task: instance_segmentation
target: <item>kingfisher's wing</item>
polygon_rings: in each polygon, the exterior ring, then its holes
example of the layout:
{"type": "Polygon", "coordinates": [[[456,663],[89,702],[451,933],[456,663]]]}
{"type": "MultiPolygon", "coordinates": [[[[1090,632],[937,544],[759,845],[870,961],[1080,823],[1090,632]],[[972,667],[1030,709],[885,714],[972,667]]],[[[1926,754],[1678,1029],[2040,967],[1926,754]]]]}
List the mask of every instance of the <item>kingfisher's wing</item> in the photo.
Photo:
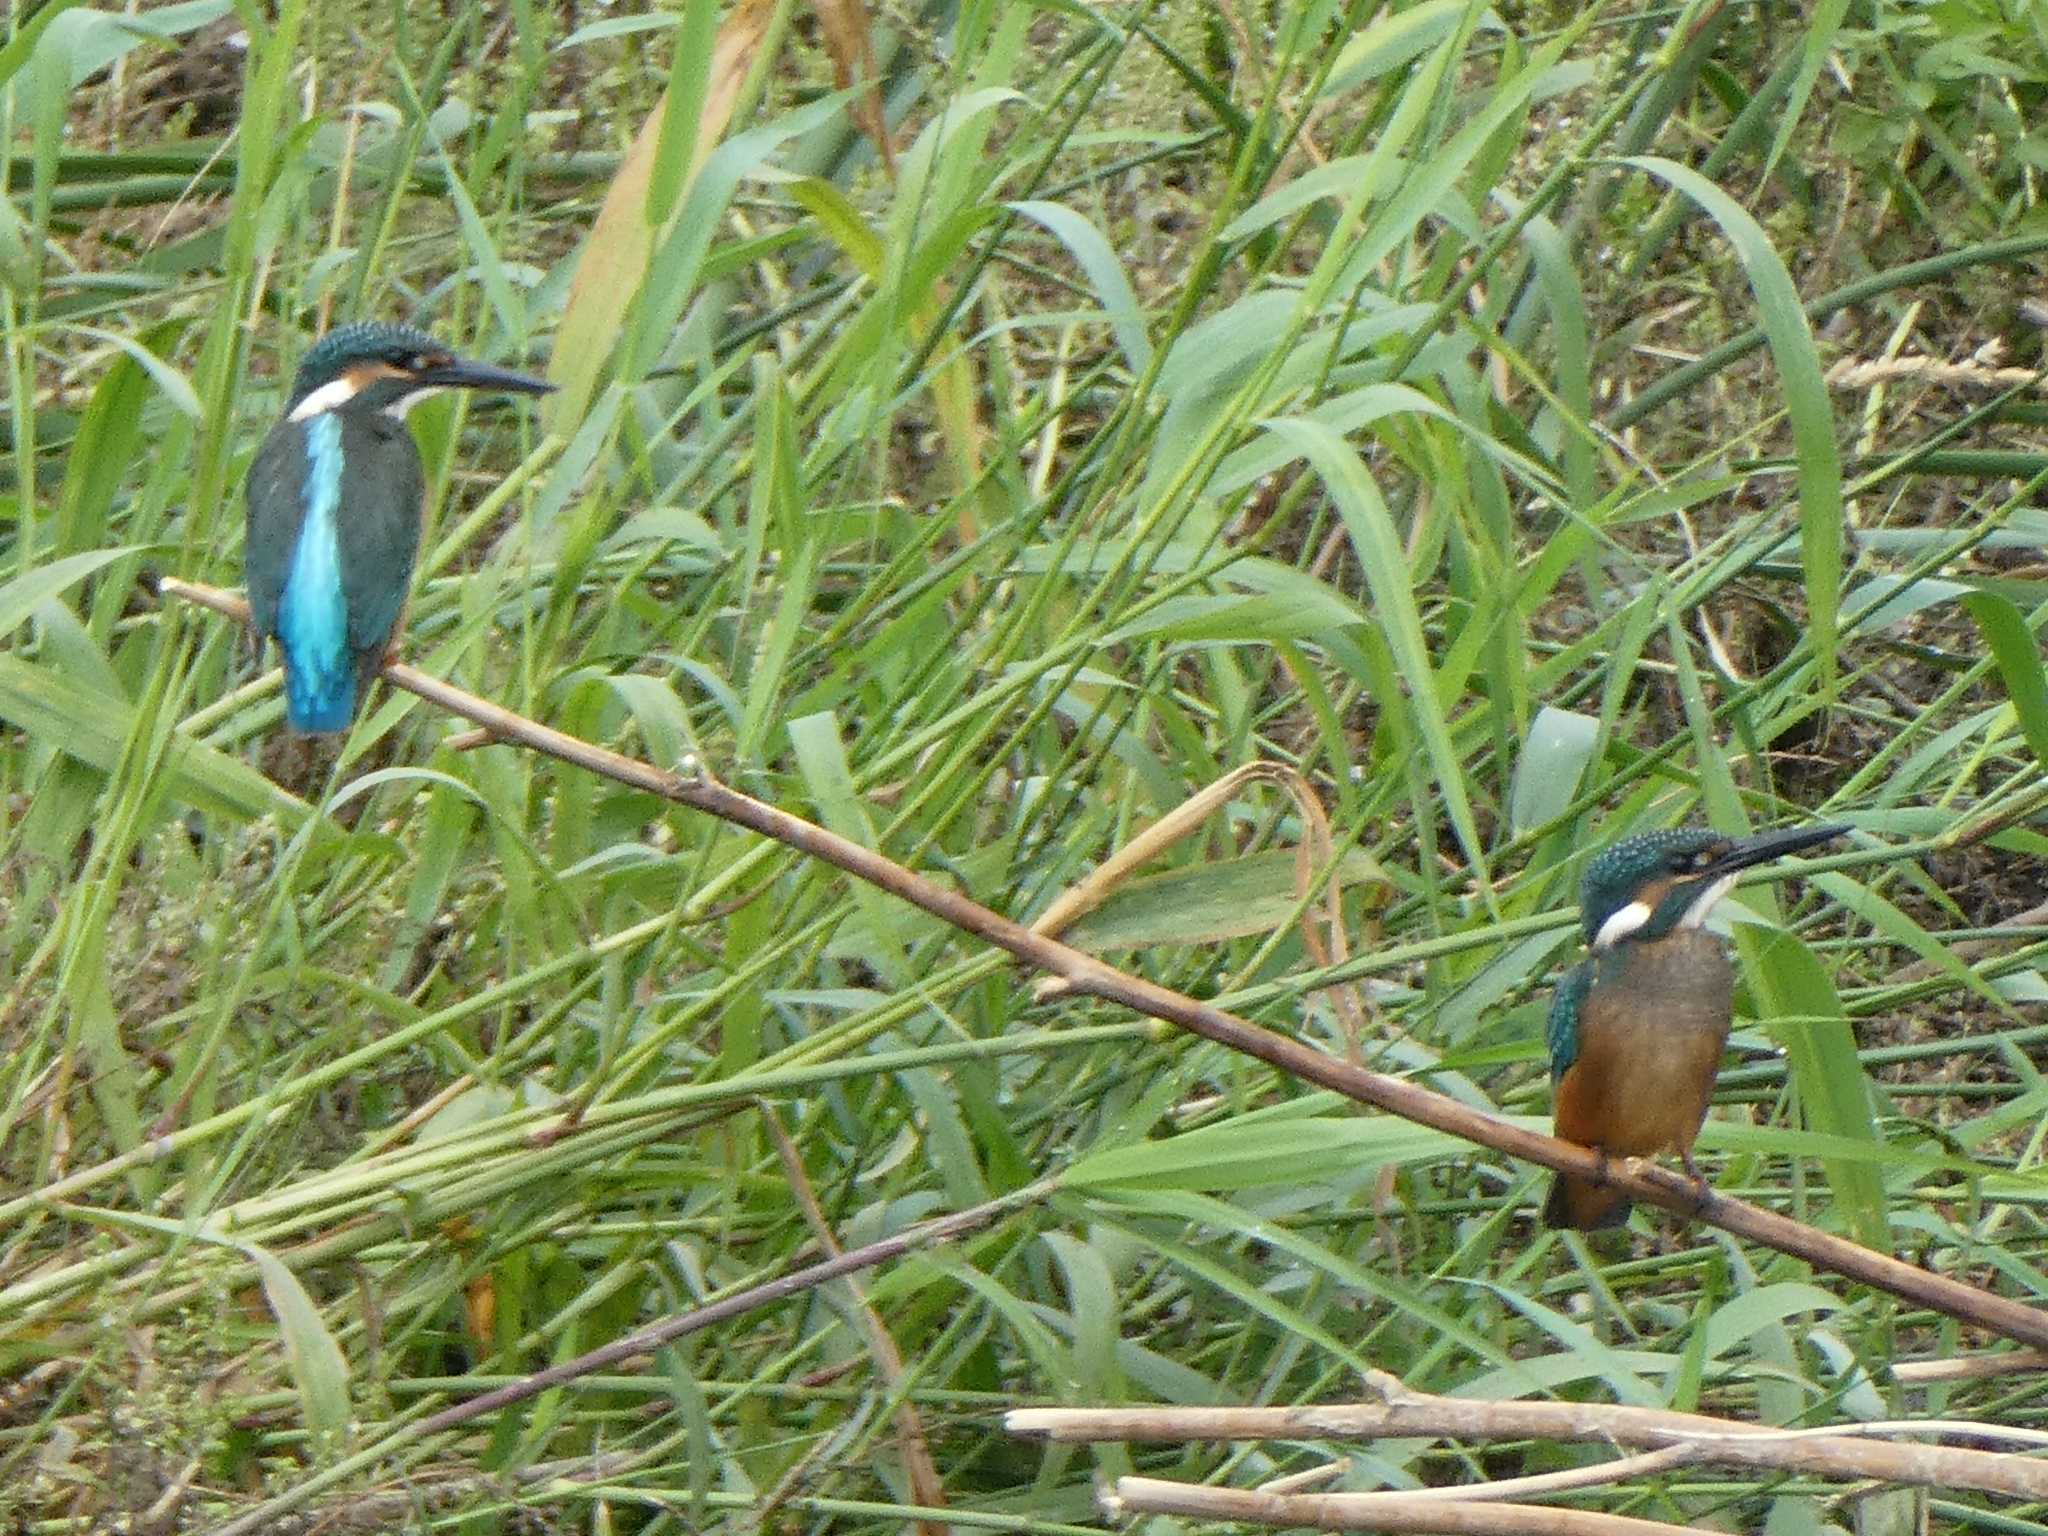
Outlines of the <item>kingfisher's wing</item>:
{"type": "Polygon", "coordinates": [[[1590,959],[1575,967],[1560,980],[1554,995],[1546,1026],[1546,1040],[1553,1079],[1562,1077],[1578,1058],[1584,1008],[1591,991],[1594,978],[1594,963],[1590,959]]]}
{"type": "Polygon", "coordinates": [[[271,430],[253,459],[245,486],[245,583],[254,626],[261,636],[276,634],[278,607],[299,535],[307,457],[302,424],[284,420],[271,430]]]}
{"type": "Polygon", "coordinates": [[[349,420],[344,423],[343,451],[346,473],[340,508],[344,531],[340,543],[343,588],[347,598],[350,646],[360,654],[382,653],[406,607],[419,544],[425,480],[417,447],[405,423],[379,413],[363,421],[349,420]]]}

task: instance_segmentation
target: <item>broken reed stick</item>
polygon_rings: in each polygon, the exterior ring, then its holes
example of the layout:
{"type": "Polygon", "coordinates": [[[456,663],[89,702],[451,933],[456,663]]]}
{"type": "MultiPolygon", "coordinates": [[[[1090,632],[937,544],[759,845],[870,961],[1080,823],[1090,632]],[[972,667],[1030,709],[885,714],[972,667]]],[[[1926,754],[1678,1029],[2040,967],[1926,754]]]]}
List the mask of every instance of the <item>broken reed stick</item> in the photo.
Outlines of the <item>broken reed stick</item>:
{"type": "Polygon", "coordinates": [[[1691,1463],[1918,1487],[1966,1489],[2033,1501],[2048,1499],[2048,1461],[2012,1453],[2017,1449],[2048,1451],[2048,1433],[1963,1421],[1898,1422],[1790,1430],[1697,1414],[1599,1403],[1465,1399],[1416,1391],[1387,1372],[1371,1371],[1365,1380],[1374,1400],[1292,1407],[1139,1407],[1096,1409],[1037,1408],[1008,1410],[1003,1425],[1013,1434],[1063,1443],[1276,1440],[1358,1441],[1385,1438],[1444,1438],[1470,1442],[1536,1440],[1684,1450],[1691,1463]],[[1902,1444],[1871,1436],[1884,1433],[1963,1436],[2009,1447],[2001,1452],[1942,1445],[1902,1444]]]}
{"type": "Polygon", "coordinates": [[[1120,1521],[1139,1514],[1163,1514],[1198,1520],[1338,1531],[1351,1530],[1409,1533],[1443,1533],[1447,1536],[1674,1536],[1690,1527],[1572,1508],[1478,1501],[1445,1502],[1397,1492],[1289,1494],[1189,1484],[1147,1477],[1123,1476],[1099,1499],[1106,1517],[1120,1521]]]}
{"type": "Polygon", "coordinates": [[[1996,1353],[1953,1356],[1894,1362],[1890,1368],[1893,1379],[1905,1386],[1917,1387],[1935,1384],[1988,1379],[2002,1376],[2048,1370],[2048,1353],[2040,1350],[2018,1350],[1996,1353]]]}
{"type": "MultiPolygon", "coordinates": [[[[1677,1212],[1950,1317],[2024,1343],[2048,1349],[2048,1312],[1920,1268],[1758,1206],[1717,1194],[1703,1199],[1691,1178],[1641,1159],[1611,1163],[1585,1148],[1528,1130],[1424,1087],[1339,1060],[1288,1037],[1129,973],[1038,933],[841,836],[723,785],[692,758],[672,771],[567,735],[404,664],[391,662],[382,671],[387,682],[481,728],[490,735],[740,826],[849,873],[1048,974],[1057,993],[1093,997],[1159,1019],[1354,1100],[1515,1158],[1582,1178],[1604,1179],[1630,1197],[1677,1212]]],[[[156,583],[159,592],[248,623],[247,604],[234,592],[164,577],[156,583]]]]}

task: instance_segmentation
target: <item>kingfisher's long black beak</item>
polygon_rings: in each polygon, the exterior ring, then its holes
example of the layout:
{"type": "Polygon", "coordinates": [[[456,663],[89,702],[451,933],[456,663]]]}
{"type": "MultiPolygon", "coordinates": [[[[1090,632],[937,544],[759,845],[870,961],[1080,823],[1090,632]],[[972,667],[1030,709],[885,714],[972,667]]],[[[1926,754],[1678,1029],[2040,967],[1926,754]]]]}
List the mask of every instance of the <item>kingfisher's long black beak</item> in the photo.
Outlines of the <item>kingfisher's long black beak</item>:
{"type": "Polygon", "coordinates": [[[456,388],[490,392],[520,393],[537,395],[552,392],[557,386],[539,377],[458,357],[440,366],[422,371],[415,377],[421,387],[445,389],[456,388]]]}
{"type": "Polygon", "coordinates": [[[1700,874],[1713,880],[1843,836],[1854,829],[1847,824],[1828,824],[1823,826],[1783,829],[1731,841],[1726,851],[1700,874]]]}

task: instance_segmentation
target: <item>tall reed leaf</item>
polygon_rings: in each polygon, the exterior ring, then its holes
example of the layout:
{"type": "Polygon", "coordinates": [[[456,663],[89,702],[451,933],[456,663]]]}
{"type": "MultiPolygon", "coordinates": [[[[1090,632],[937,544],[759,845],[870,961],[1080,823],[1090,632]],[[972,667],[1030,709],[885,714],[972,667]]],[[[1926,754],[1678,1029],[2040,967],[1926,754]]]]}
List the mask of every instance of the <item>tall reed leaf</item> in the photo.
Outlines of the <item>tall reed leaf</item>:
{"type": "Polygon", "coordinates": [[[1802,554],[1811,639],[1822,692],[1831,696],[1836,686],[1837,617],[1842,574],[1844,505],[1831,402],[1806,314],[1786,266],[1757,221],[1721,188],[1689,168],[1656,156],[1637,156],[1622,161],[1657,176],[1699,204],[1720,227],[1736,253],[1756,299],[1769,348],[1783,388],[1794,441],[1802,554]]]}
{"type": "MultiPolygon", "coordinates": [[[[1437,789],[1477,880],[1491,891],[1486,858],[1464,782],[1462,762],[1451,741],[1449,726],[1415,600],[1415,579],[1381,494],[1357,453],[1346,440],[1325,425],[1299,417],[1266,421],[1265,428],[1310,461],[1336,505],[1373,596],[1373,619],[1385,637],[1407,690],[1406,708],[1424,742],[1437,789]]],[[[1381,700],[1386,709],[1404,708],[1401,700],[1381,700]]]]}

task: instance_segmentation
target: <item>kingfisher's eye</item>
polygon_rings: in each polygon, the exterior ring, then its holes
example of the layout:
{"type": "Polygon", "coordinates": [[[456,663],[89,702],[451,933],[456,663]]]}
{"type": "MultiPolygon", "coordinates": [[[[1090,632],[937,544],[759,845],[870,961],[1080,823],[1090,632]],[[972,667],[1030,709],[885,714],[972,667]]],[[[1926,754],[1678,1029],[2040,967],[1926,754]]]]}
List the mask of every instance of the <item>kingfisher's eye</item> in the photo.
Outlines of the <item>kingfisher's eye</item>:
{"type": "Polygon", "coordinates": [[[416,353],[407,361],[408,370],[414,373],[424,373],[446,365],[448,359],[440,354],[424,353],[416,353]]]}

